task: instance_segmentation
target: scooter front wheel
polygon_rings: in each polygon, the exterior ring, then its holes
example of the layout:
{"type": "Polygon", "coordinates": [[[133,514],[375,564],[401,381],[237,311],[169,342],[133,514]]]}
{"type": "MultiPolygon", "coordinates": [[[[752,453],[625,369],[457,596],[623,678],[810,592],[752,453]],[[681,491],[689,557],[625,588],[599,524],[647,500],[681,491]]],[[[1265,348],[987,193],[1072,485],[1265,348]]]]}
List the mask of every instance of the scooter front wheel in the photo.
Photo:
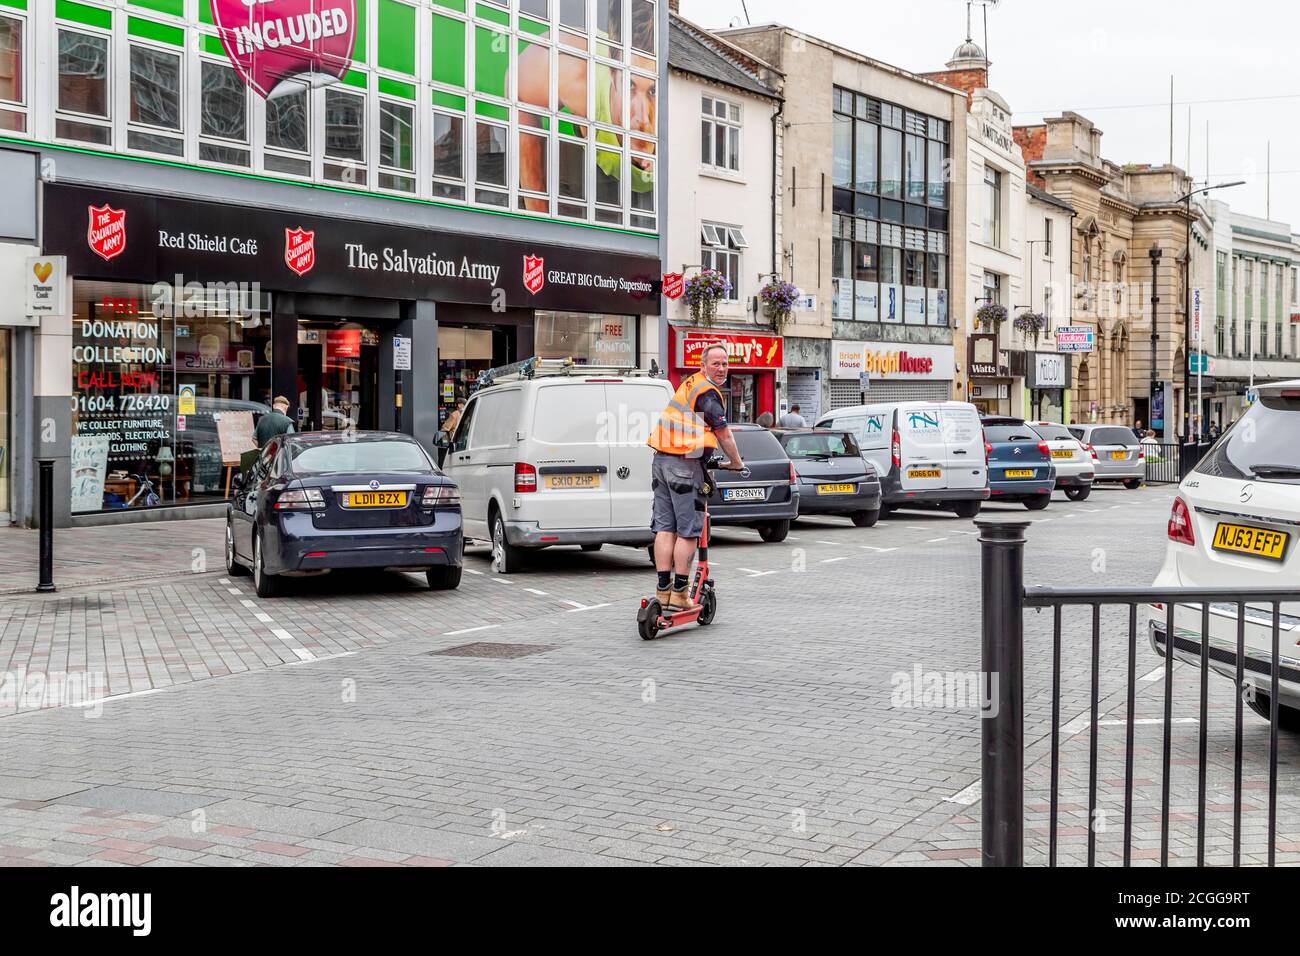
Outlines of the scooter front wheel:
{"type": "Polygon", "coordinates": [[[638,632],[642,640],[654,640],[659,629],[659,620],[663,610],[657,599],[651,599],[647,605],[638,611],[638,632]]]}
{"type": "Polygon", "coordinates": [[[711,587],[704,592],[701,601],[701,609],[696,622],[702,626],[708,626],[712,621],[716,612],[717,602],[716,593],[711,587]]]}

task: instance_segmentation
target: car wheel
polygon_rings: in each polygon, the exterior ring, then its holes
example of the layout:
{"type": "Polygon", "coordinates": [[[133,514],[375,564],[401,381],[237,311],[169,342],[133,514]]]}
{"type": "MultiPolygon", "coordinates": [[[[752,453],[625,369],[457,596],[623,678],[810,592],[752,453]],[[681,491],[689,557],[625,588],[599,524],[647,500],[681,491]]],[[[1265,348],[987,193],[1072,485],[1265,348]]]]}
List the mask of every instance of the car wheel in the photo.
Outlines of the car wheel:
{"type": "Polygon", "coordinates": [[[1141,487],[1142,480],[1137,478],[1123,480],[1124,487],[1130,490],[1135,490],[1141,487]]]}
{"type": "Polygon", "coordinates": [[[253,567],[252,571],[254,582],[255,591],[260,598],[272,598],[278,595],[280,591],[280,581],[276,576],[266,572],[264,564],[264,558],[260,534],[254,533],[253,540],[253,567]]]}
{"type": "Polygon", "coordinates": [[[1069,500],[1076,501],[1083,501],[1089,497],[1091,490],[1091,486],[1072,486],[1064,489],[1066,495],[1069,500]]]}
{"type": "Polygon", "coordinates": [[[778,543],[782,541],[787,537],[790,528],[791,520],[781,520],[760,526],[758,530],[762,541],[770,543],[778,543]]]}
{"type": "Polygon", "coordinates": [[[225,542],[225,562],[227,574],[232,577],[246,576],[251,572],[237,560],[234,543],[233,528],[229,517],[226,524],[225,542]]]}
{"type": "Polygon", "coordinates": [[[426,574],[427,584],[431,590],[452,590],[458,588],[462,575],[462,566],[444,566],[427,569],[426,574]]]}
{"type": "Polygon", "coordinates": [[[976,517],[979,514],[982,507],[982,502],[978,500],[966,500],[953,503],[953,510],[958,517],[968,519],[976,517]]]}
{"type": "Polygon", "coordinates": [[[877,522],[881,513],[881,509],[863,510],[851,513],[850,517],[854,526],[866,528],[874,526],[877,522]]]}
{"type": "MultiPolygon", "coordinates": [[[[1291,732],[1300,732],[1300,709],[1284,704],[1279,704],[1278,713],[1278,723],[1279,729],[1291,732]]],[[[1266,721],[1271,721],[1271,700],[1268,695],[1257,690],[1254,694],[1246,696],[1246,702],[1250,709],[1266,721]]]]}
{"type": "Polygon", "coordinates": [[[600,551],[602,547],[602,543],[593,543],[589,544],[581,544],[581,550],[585,552],[596,552],[600,551]]]}
{"type": "Polygon", "coordinates": [[[523,550],[510,544],[506,536],[503,516],[498,512],[494,512],[491,521],[492,570],[500,574],[512,574],[522,570],[524,557],[523,550]]]}
{"type": "Polygon", "coordinates": [[[1051,501],[1051,494],[1050,493],[1037,495],[1025,499],[1023,503],[1028,510],[1037,511],[1046,509],[1049,505],[1051,501]]]}

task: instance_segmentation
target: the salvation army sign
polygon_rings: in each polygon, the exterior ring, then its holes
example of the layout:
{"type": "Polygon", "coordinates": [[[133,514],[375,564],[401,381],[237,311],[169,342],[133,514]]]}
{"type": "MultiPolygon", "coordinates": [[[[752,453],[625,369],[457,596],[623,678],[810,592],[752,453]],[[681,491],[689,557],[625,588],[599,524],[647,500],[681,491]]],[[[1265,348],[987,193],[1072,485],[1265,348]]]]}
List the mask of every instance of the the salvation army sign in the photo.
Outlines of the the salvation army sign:
{"type": "Polygon", "coordinates": [[[227,56],[246,83],[265,99],[290,91],[303,82],[314,86],[332,82],[342,77],[350,68],[356,36],[356,0],[209,0],[211,11],[227,56]]]}
{"type": "Polygon", "coordinates": [[[285,232],[285,263],[296,275],[303,276],[315,266],[315,231],[305,230],[300,227],[291,229],[286,227],[285,232]]]}
{"type": "Polygon", "coordinates": [[[124,210],[112,208],[107,204],[97,207],[92,205],[87,207],[88,216],[87,241],[91,250],[102,259],[108,261],[122,254],[126,248],[126,214],[124,210]]]}
{"type": "Polygon", "coordinates": [[[666,298],[672,300],[676,300],[683,294],[684,288],[684,277],[682,273],[665,273],[662,277],[662,295],[666,298]]]}
{"type": "Polygon", "coordinates": [[[532,295],[536,295],[545,287],[544,258],[530,255],[525,255],[523,259],[523,283],[526,290],[532,295]]]}

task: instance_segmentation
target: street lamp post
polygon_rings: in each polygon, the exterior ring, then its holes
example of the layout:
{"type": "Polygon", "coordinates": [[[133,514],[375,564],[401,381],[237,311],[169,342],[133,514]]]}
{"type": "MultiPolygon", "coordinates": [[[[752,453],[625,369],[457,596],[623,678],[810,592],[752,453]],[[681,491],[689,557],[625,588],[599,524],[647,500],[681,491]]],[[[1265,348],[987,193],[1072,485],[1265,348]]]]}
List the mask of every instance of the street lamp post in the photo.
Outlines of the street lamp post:
{"type": "MultiPolygon", "coordinates": [[[[1150,378],[1148,416],[1148,426],[1154,430],[1155,397],[1158,380],[1158,306],[1159,302],[1158,289],[1158,266],[1163,253],[1158,243],[1154,243],[1148,252],[1151,262],[1151,314],[1152,326],[1151,335],[1150,378]]],[[[1162,408],[1162,419],[1164,413],[1162,408]]]]}

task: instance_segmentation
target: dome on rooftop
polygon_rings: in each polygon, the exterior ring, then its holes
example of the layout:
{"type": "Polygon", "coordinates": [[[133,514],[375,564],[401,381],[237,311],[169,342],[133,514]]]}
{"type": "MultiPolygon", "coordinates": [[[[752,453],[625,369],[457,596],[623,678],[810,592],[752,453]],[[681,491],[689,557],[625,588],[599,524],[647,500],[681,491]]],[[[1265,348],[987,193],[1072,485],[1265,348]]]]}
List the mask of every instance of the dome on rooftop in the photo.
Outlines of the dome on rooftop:
{"type": "Polygon", "coordinates": [[[968,37],[955,51],[950,61],[946,64],[949,69],[961,69],[986,68],[988,64],[984,51],[979,45],[968,37]]]}

